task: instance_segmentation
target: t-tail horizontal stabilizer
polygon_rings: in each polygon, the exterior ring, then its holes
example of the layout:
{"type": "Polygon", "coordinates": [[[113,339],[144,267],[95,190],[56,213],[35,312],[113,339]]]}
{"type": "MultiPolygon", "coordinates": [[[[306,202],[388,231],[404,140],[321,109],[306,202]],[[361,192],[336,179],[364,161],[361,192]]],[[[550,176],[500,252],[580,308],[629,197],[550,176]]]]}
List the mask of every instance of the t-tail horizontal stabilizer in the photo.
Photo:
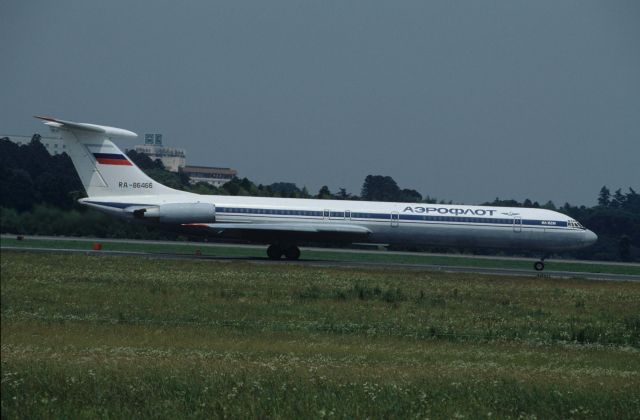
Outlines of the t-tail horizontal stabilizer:
{"type": "Polygon", "coordinates": [[[131,131],[119,128],[85,123],[78,123],[45,116],[36,116],[34,117],[46,121],[45,124],[52,127],[63,129],[84,131],[103,134],[109,137],[132,138],[138,138],[137,134],[131,131]]]}

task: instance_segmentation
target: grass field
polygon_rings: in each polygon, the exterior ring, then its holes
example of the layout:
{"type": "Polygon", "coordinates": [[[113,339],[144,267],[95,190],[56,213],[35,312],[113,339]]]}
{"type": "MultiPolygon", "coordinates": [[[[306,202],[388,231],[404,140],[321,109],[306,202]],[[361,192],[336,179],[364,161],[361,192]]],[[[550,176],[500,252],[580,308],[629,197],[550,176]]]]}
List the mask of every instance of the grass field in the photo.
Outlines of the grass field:
{"type": "MultiPolygon", "coordinates": [[[[303,250],[302,258],[316,260],[367,262],[406,264],[422,264],[467,267],[532,269],[533,259],[513,259],[471,258],[467,256],[393,253],[383,251],[361,252],[353,253],[335,249],[319,250],[303,250]]],[[[194,254],[197,250],[205,256],[238,258],[247,257],[266,257],[265,248],[257,248],[241,247],[228,244],[224,246],[209,246],[205,243],[198,244],[185,242],[165,243],[107,241],[102,243],[104,250],[186,254],[194,254]]],[[[552,271],[563,271],[587,273],[605,273],[635,275],[640,276],[640,264],[633,264],[620,265],[601,263],[596,264],[592,263],[569,262],[551,259],[545,262],[546,269],[552,271]]],[[[1,246],[39,247],[48,248],[91,249],[92,242],[80,240],[66,239],[62,240],[30,238],[26,240],[18,240],[14,238],[2,237],[0,241],[1,246]]]]}
{"type": "Polygon", "coordinates": [[[139,258],[1,252],[2,418],[123,418],[228,417],[317,418],[412,417],[447,418],[509,417],[544,418],[638,418],[640,411],[640,283],[563,280],[399,270],[324,268],[284,265],[258,265],[242,262],[174,261],[139,258]]]}

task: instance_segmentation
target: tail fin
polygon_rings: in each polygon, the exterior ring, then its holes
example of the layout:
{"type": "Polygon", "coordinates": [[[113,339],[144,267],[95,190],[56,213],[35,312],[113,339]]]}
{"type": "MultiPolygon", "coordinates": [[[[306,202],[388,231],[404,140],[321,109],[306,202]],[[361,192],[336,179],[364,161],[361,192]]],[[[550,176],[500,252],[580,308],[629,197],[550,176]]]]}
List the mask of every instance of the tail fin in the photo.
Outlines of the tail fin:
{"type": "Polygon", "coordinates": [[[143,172],[110,140],[115,137],[126,138],[136,138],[137,134],[127,130],[112,127],[66,121],[47,117],[35,117],[43,120],[53,131],[58,132],[63,140],[66,152],[70,157],[89,197],[135,195],[151,195],[184,193],[165,186],[151,179],[143,172]]]}

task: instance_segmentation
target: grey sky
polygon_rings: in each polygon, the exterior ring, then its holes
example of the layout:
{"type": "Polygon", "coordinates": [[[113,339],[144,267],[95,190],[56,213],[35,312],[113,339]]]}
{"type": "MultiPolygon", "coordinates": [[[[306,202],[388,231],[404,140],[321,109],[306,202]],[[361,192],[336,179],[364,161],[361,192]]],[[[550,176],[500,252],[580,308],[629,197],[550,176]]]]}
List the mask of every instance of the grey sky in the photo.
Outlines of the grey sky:
{"type": "Polygon", "coordinates": [[[291,180],[315,193],[322,184],[358,193],[366,174],[391,175],[400,186],[454,202],[477,203],[497,197],[593,205],[600,186],[640,188],[640,1],[370,1],[147,1],[3,1],[0,5],[0,98],[0,132],[19,133],[47,132],[31,115],[44,114],[72,120],[117,126],[139,132],[163,132],[166,145],[187,148],[188,163],[232,167],[259,184],[291,180]]]}

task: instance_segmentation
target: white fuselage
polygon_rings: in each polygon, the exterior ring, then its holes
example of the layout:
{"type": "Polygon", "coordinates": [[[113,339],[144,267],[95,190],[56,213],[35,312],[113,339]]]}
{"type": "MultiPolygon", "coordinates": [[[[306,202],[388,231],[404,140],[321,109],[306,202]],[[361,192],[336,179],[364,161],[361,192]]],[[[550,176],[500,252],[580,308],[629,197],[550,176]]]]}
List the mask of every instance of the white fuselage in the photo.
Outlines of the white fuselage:
{"type": "Polygon", "coordinates": [[[95,197],[80,200],[85,204],[126,218],[125,208],[176,203],[208,203],[215,206],[215,224],[271,224],[276,223],[299,224],[327,224],[360,226],[372,231],[367,240],[374,243],[440,246],[511,248],[550,251],[567,250],[585,247],[596,241],[597,236],[566,215],[550,210],[543,209],[434,204],[274,198],[231,196],[216,196],[183,193],[175,195],[150,195],[95,197]]]}

